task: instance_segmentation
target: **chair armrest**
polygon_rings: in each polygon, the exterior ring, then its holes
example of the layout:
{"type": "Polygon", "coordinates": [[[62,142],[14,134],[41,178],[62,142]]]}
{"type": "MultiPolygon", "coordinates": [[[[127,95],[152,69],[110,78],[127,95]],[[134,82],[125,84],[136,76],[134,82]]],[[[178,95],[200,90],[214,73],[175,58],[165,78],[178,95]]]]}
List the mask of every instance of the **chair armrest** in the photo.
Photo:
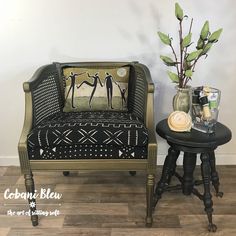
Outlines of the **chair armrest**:
{"type": "Polygon", "coordinates": [[[32,99],[31,92],[29,91],[25,91],[25,111],[24,122],[22,131],[18,145],[18,147],[26,148],[25,147],[27,146],[25,146],[27,142],[27,135],[28,135],[32,128],[33,113],[32,110],[32,99]]]}
{"type": "Polygon", "coordinates": [[[133,86],[130,94],[131,98],[130,100],[131,100],[129,109],[137,116],[143,120],[147,128],[151,130],[154,126],[153,121],[154,123],[154,95],[155,87],[153,81],[152,81],[149,69],[144,65],[139,63],[135,63],[133,64],[135,72],[134,74],[135,78],[135,86],[133,86]]]}
{"type": "Polygon", "coordinates": [[[152,129],[147,131],[149,131],[148,152],[148,173],[151,174],[156,174],[157,158],[157,147],[158,149],[157,141],[154,129],[152,129]]]}
{"type": "Polygon", "coordinates": [[[135,90],[132,101],[132,105],[134,106],[134,112],[141,118],[142,118],[148,130],[148,138],[149,136],[148,145],[148,174],[156,174],[157,150],[157,141],[154,126],[154,95],[155,87],[150,74],[149,69],[145,65],[138,63],[134,63],[135,72],[136,78],[136,87],[133,89],[135,90]]]}
{"type": "Polygon", "coordinates": [[[149,134],[148,138],[149,137],[148,145],[156,145],[157,147],[157,140],[156,135],[154,129],[150,129],[152,130],[148,130],[149,134]]]}
{"type": "Polygon", "coordinates": [[[151,77],[150,71],[149,70],[146,65],[140,63],[137,65],[141,68],[142,68],[143,71],[145,76],[143,77],[145,78],[143,78],[147,87],[147,92],[150,93],[154,93],[155,89],[155,86],[151,77]]]}
{"type": "Polygon", "coordinates": [[[42,66],[36,70],[36,71],[30,79],[30,80],[27,81],[23,83],[23,88],[25,92],[29,92],[36,88],[37,88],[37,86],[41,83],[44,78],[43,76],[40,76],[45,69],[46,68],[50,65],[45,65],[43,66],[42,66]]]}
{"type": "Polygon", "coordinates": [[[30,164],[28,156],[27,145],[27,137],[32,128],[33,119],[32,102],[32,96],[30,91],[29,88],[25,87],[25,86],[29,86],[24,84],[25,96],[25,114],[23,127],[20,138],[18,144],[18,151],[21,169],[22,174],[29,174],[31,169],[30,168],[30,164]]]}
{"type": "Polygon", "coordinates": [[[24,149],[27,148],[27,137],[31,130],[33,125],[33,105],[32,92],[36,89],[38,85],[42,82],[43,78],[44,77],[40,76],[42,72],[48,65],[47,65],[40,67],[33,75],[29,81],[23,83],[23,89],[25,93],[25,109],[24,122],[23,127],[18,145],[19,150],[20,149],[24,149]]]}
{"type": "Polygon", "coordinates": [[[60,87],[60,83],[57,70],[55,64],[47,65],[41,67],[37,70],[29,81],[23,83],[23,87],[25,94],[25,112],[24,123],[20,138],[18,144],[18,150],[21,168],[22,173],[27,174],[30,170],[30,164],[28,156],[27,145],[27,141],[28,135],[34,126],[38,124],[42,120],[55,113],[60,111],[62,108],[62,104],[60,87]]]}
{"type": "Polygon", "coordinates": [[[51,65],[46,65],[39,68],[34,74],[31,79],[23,84],[23,88],[26,94],[27,99],[26,100],[26,110],[29,110],[29,106],[31,106],[32,112],[31,111],[32,117],[32,125],[33,127],[41,122],[41,121],[49,116],[59,112],[63,109],[63,99],[64,95],[63,94],[61,85],[62,81],[60,81],[57,68],[55,64],[49,64],[51,65]]]}

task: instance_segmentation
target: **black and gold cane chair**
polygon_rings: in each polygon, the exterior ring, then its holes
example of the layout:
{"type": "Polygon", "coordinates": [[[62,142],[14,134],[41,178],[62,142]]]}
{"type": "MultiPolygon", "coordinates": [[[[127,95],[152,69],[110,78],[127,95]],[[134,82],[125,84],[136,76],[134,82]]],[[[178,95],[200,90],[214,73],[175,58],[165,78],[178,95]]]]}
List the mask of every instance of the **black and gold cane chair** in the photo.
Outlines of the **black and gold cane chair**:
{"type": "MultiPolygon", "coordinates": [[[[68,175],[70,171],[88,170],[95,171],[128,171],[132,174],[139,170],[146,171],[147,175],[146,195],[147,199],[147,207],[146,226],[152,226],[152,213],[154,178],[156,171],[157,145],[155,136],[153,120],[153,101],[154,85],[147,67],[137,62],[85,62],[81,63],[55,63],[44,66],[38,69],[31,79],[23,84],[26,104],[24,125],[18,146],[21,170],[24,175],[27,192],[34,192],[33,171],[63,171],[64,175],[68,175]]],[[[32,226],[38,225],[38,216],[33,214],[36,209],[35,204],[30,204],[32,226]]],[[[35,199],[29,199],[29,203],[35,203],[35,199]]]]}

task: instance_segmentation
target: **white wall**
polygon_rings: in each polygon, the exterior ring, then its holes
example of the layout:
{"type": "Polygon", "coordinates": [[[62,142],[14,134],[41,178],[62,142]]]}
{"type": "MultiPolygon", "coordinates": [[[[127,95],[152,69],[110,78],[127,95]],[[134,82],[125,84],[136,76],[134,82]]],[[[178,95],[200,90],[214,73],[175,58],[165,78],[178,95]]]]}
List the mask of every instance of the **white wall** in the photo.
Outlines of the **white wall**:
{"type": "MultiPolygon", "coordinates": [[[[0,82],[1,96],[0,103],[1,111],[0,134],[0,165],[15,163],[17,152],[17,142],[22,128],[24,112],[24,96],[22,88],[22,82],[28,80],[39,66],[55,61],[59,61],[124,60],[137,60],[145,64],[149,67],[157,88],[155,109],[157,122],[168,115],[172,110],[171,103],[174,92],[174,86],[168,79],[165,72],[166,68],[159,59],[160,53],[170,53],[159,41],[156,34],[158,30],[169,33],[176,39],[177,33],[177,22],[174,15],[174,1],[170,0],[96,0],[9,0],[1,1],[0,16],[0,82]]],[[[235,118],[236,114],[235,108],[236,88],[236,11],[235,12],[236,2],[232,0],[225,1],[203,0],[183,0],[179,1],[186,13],[194,18],[193,32],[196,42],[200,28],[207,18],[210,22],[210,26],[212,30],[223,27],[224,31],[219,43],[212,49],[208,58],[197,66],[192,85],[209,85],[221,89],[222,93],[221,109],[219,120],[229,126],[234,134],[236,130],[235,118]]],[[[236,164],[236,141],[234,137],[230,143],[218,149],[218,163],[236,164]]],[[[163,158],[167,150],[167,145],[159,139],[159,158],[158,163],[163,163],[163,158]]]]}

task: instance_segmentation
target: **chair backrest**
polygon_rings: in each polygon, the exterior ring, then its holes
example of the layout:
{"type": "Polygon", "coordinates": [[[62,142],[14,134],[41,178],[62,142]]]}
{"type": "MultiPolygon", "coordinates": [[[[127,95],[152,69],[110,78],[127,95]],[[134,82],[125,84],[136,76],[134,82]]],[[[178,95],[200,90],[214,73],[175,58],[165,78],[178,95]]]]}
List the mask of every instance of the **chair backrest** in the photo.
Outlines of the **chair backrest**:
{"type": "Polygon", "coordinates": [[[109,69],[116,68],[129,67],[130,69],[129,73],[128,96],[126,99],[127,101],[127,111],[132,113],[144,121],[144,112],[146,104],[147,94],[147,85],[145,81],[145,73],[140,63],[134,62],[84,62],[62,63],[56,63],[41,67],[35,74],[39,77],[34,85],[34,89],[32,91],[32,97],[34,106],[33,109],[33,115],[34,119],[33,121],[33,125],[36,125],[49,116],[59,112],[62,112],[64,107],[65,101],[65,95],[66,83],[65,78],[63,75],[63,69],[72,67],[95,68],[103,69],[105,68],[109,69]]]}
{"type": "MultiPolygon", "coordinates": [[[[65,94],[66,83],[64,78],[63,77],[63,68],[74,67],[98,68],[111,68],[118,67],[116,68],[124,67],[128,66],[130,68],[129,77],[128,93],[127,104],[128,111],[133,113],[141,119],[143,120],[144,116],[143,112],[146,104],[146,100],[147,92],[146,94],[147,87],[146,89],[147,85],[145,82],[145,75],[144,70],[140,63],[136,62],[76,62],[72,63],[55,63],[57,67],[59,76],[61,83],[61,88],[62,94],[65,94]]],[[[64,98],[66,97],[64,95],[63,97],[63,101],[65,102],[64,98]]]]}

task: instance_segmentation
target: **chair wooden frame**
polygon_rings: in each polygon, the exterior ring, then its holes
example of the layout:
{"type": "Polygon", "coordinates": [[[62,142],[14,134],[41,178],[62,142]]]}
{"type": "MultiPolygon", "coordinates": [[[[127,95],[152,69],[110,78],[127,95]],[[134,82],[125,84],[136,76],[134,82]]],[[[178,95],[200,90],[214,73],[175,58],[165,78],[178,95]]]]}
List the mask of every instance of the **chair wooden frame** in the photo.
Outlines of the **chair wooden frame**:
{"type": "MultiPolygon", "coordinates": [[[[146,89],[145,93],[146,93],[145,107],[143,108],[144,122],[149,132],[148,151],[148,159],[114,159],[88,160],[84,159],[76,160],[29,160],[27,146],[27,136],[31,130],[33,125],[33,110],[32,87],[38,84],[39,75],[45,66],[38,69],[30,80],[24,83],[23,87],[25,94],[25,118],[23,128],[18,145],[18,149],[21,171],[25,178],[25,183],[27,192],[34,192],[34,188],[33,171],[72,171],[79,170],[106,171],[146,171],[147,175],[146,190],[147,212],[146,213],[146,226],[151,228],[153,219],[152,217],[153,199],[154,183],[156,171],[157,149],[157,143],[154,128],[154,92],[155,88],[151,78],[150,73],[147,67],[137,62],[132,62],[131,64],[143,71],[146,89]]],[[[125,62],[84,62],[83,65],[102,65],[106,66],[113,65],[119,66],[125,64],[125,62]]],[[[38,215],[31,215],[31,221],[35,227],[38,223],[38,215]]],[[[37,208],[30,207],[31,211],[33,211],[37,208]]]]}

